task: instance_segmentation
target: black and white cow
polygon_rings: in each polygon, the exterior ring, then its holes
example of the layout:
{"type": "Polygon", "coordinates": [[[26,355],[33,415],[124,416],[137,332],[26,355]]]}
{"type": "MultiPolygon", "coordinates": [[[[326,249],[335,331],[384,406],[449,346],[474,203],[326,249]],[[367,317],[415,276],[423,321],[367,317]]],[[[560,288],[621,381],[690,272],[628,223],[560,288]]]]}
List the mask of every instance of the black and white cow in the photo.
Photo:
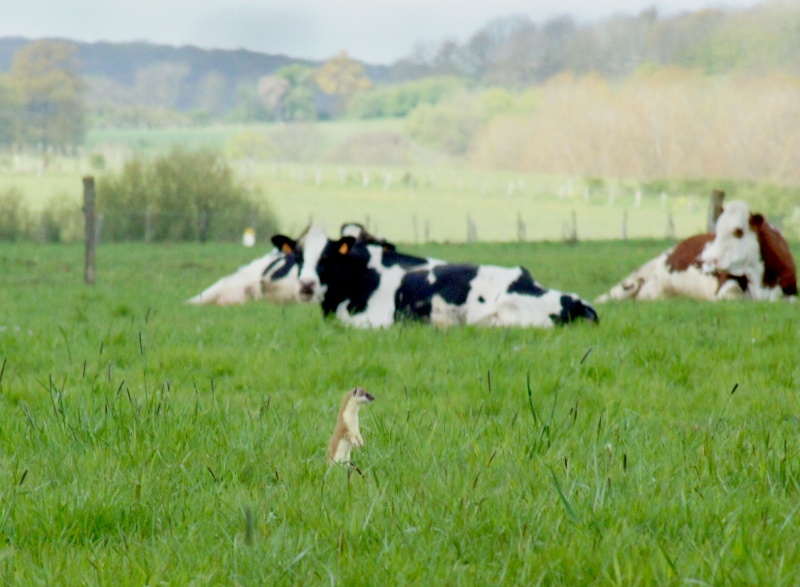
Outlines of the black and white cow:
{"type": "Polygon", "coordinates": [[[593,322],[599,321],[595,310],[578,296],[544,288],[523,267],[509,268],[485,265],[449,264],[408,255],[346,236],[335,241],[329,240],[324,231],[313,226],[299,242],[279,234],[273,237],[273,243],[279,248],[288,247],[294,251],[300,270],[298,283],[300,300],[320,302],[325,316],[334,315],[346,324],[359,327],[387,327],[402,319],[418,320],[442,326],[470,324],[493,326],[517,326],[550,327],[583,318],[593,322]]]}

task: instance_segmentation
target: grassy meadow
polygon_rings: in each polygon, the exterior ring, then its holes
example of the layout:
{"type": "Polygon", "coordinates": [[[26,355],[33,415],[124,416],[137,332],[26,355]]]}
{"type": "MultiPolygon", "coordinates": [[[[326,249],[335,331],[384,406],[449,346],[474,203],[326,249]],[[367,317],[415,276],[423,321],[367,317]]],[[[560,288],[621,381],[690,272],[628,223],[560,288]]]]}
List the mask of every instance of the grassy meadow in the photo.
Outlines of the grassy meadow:
{"type": "MultiPolygon", "coordinates": [[[[798,305],[677,301],[599,306],[600,326],[581,324],[550,330],[460,328],[443,330],[412,324],[379,331],[356,331],[323,321],[316,306],[279,307],[256,303],[234,308],[197,308],[182,301],[258,254],[235,245],[104,245],[98,251],[98,285],[82,285],[82,247],[0,244],[0,581],[3,585],[490,584],[711,584],[794,585],[800,581],[800,401],[797,396],[800,367],[798,305]],[[360,472],[326,467],[325,451],[343,392],[357,384],[369,389],[377,399],[360,413],[365,447],[353,453],[360,472]]],[[[666,247],[666,241],[428,245],[407,249],[452,260],[526,265],[540,282],[595,298],[629,270],[666,247]]]]}

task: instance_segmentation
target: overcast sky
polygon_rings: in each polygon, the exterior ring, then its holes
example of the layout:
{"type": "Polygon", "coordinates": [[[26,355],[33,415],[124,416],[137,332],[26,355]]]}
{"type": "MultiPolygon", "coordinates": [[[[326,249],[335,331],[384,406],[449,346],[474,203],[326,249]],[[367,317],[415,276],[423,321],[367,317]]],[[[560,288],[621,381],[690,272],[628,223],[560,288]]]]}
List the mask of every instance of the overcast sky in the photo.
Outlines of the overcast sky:
{"type": "Polygon", "coordinates": [[[194,45],[205,48],[244,49],[273,54],[282,53],[296,58],[325,59],[345,49],[351,57],[371,63],[389,63],[409,55],[419,43],[436,45],[447,38],[462,42],[493,18],[514,15],[526,15],[538,22],[563,14],[570,14],[580,22],[592,21],[619,13],[635,14],[654,6],[664,15],[713,6],[746,7],[761,3],[756,0],[373,0],[21,0],[12,3],[0,15],[0,36],[22,36],[30,38],[59,37],[82,41],[143,41],[174,45],[194,45]]]}

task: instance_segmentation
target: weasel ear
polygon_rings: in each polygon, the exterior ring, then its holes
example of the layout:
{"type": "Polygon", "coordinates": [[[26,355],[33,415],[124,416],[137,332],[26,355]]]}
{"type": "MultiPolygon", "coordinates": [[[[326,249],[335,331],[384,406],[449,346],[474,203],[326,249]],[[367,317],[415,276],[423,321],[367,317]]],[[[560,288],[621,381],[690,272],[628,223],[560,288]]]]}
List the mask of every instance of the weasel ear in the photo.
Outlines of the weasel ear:
{"type": "Polygon", "coordinates": [[[352,393],[355,397],[358,393],[358,388],[354,388],[352,393]]]}
{"type": "Polygon", "coordinates": [[[355,243],[355,238],[351,236],[342,237],[337,243],[339,254],[343,255],[347,255],[352,248],[355,243]]]}
{"type": "Polygon", "coordinates": [[[278,234],[272,236],[271,240],[274,246],[282,252],[286,254],[290,254],[294,252],[297,243],[292,239],[284,235],[278,234]]]}

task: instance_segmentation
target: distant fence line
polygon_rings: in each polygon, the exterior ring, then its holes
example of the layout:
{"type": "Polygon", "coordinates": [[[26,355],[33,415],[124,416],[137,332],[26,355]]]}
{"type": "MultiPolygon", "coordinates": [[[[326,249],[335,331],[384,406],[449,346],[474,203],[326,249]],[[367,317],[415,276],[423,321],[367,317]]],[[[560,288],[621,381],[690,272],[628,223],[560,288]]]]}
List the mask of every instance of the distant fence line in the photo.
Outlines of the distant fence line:
{"type": "MultiPolygon", "coordinates": [[[[275,227],[261,227],[241,215],[229,215],[222,213],[189,214],[173,212],[117,210],[109,213],[95,212],[94,231],[96,243],[113,242],[239,242],[246,229],[253,229],[262,243],[275,231],[275,227]],[[213,228],[217,222],[233,228],[222,235],[213,228]],[[194,225],[192,230],[177,230],[170,232],[169,225],[181,226],[194,225]],[[134,226],[126,230],[120,230],[119,225],[134,226]]],[[[0,242],[24,241],[46,243],[65,242],[78,242],[84,238],[84,214],[80,209],[61,214],[57,221],[46,212],[41,213],[39,221],[28,219],[26,226],[18,231],[0,229],[0,242]]],[[[415,244],[437,242],[432,236],[437,219],[420,218],[418,214],[409,213],[409,241],[415,244]]],[[[530,229],[521,212],[509,212],[507,240],[522,242],[545,240],[530,229]]],[[[576,242],[582,239],[577,211],[573,210],[569,216],[562,218],[561,241],[576,242]]],[[[463,242],[471,243],[481,240],[480,217],[467,212],[464,217],[463,242]]],[[[629,232],[629,215],[627,210],[620,210],[618,239],[627,240],[629,232]]],[[[673,239],[677,236],[672,213],[665,213],[663,238],[673,239]]],[[[351,220],[362,222],[368,230],[380,234],[380,227],[368,214],[363,219],[355,218],[351,220]]],[[[380,235],[403,241],[394,235],[380,235]]],[[[445,238],[456,242],[463,239],[445,238]]],[[[447,223],[458,222],[456,217],[447,223]]]]}
{"type": "MultiPolygon", "coordinates": [[[[511,198],[521,194],[530,197],[555,197],[559,200],[572,199],[597,202],[604,201],[611,207],[621,202],[631,200],[634,208],[642,207],[644,197],[659,198],[661,209],[666,210],[669,198],[685,198],[688,211],[692,211],[695,204],[694,199],[705,200],[705,195],[689,191],[675,195],[663,189],[649,190],[645,187],[620,185],[609,182],[602,182],[598,185],[582,185],[584,181],[571,179],[545,181],[543,185],[532,185],[522,177],[499,180],[475,179],[465,179],[459,172],[377,170],[364,167],[309,167],[293,164],[275,164],[270,175],[275,178],[288,178],[302,185],[312,185],[319,188],[330,185],[347,186],[358,186],[367,189],[379,186],[386,191],[397,188],[414,189],[445,189],[466,193],[502,195],[511,198]]],[[[245,166],[247,176],[252,174],[251,167],[245,166]]]]}

